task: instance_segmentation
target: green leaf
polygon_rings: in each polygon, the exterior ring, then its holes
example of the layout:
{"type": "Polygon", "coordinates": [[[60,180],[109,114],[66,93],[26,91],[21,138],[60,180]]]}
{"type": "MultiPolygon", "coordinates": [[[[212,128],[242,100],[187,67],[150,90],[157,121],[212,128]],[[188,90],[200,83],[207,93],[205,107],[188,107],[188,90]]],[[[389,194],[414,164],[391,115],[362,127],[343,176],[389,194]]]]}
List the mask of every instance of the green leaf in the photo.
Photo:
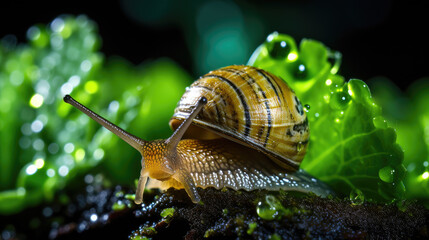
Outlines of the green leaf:
{"type": "Polygon", "coordinates": [[[283,78],[295,91],[297,95],[304,104],[308,104],[306,109],[311,131],[309,148],[302,164],[302,168],[329,184],[335,191],[346,196],[357,190],[361,191],[365,199],[370,199],[378,201],[389,201],[402,198],[405,190],[403,180],[405,173],[405,169],[402,164],[403,158],[403,152],[396,142],[396,134],[393,128],[388,127],[381,115],[381,110],[373,101],[370,90],[365,82],[355,79],[345,82],[342,76],[336,74],[341,60],[339,53],[329,51],[324,45],[317,41],[305,39],[301,42],[299,50],[291,50],[292,55],[296,53],[296,57],[272,58],[269,53],[269,44],[277,39],[287,39],[293,41],[289,36],[275,33],[268,37],[268,41],[261,45],[254,53],[249,63],[273,73],[283,78]]]}

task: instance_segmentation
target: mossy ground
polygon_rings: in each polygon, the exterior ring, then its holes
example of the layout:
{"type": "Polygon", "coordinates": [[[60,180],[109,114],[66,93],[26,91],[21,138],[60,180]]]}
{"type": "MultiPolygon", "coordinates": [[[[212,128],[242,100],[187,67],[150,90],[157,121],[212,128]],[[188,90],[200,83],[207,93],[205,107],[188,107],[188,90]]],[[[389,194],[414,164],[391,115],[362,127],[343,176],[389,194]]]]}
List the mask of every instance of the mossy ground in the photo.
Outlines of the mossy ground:
{"type": "Polygon", "coordinates": [[[401,204],[380,204],[366,203],[355,205],[347,199],[331,198],[324,199],[316,196],[278,192],[256,191],[250,192],[208,189],[199,191],[203,204],[193,204],[183,190],[169,190],[165,193],[151,192],[145,194],[145,205],[136,206],[128,194],[133,192],[121,187],[110,188],[88,185],[83,193],[70,194],[69,201],[64,201],[66,195],[60,195],[56,201],[46,206],[29,209],[17,215],[0,218],[2,238],[33,239],[95,239],[110,238],[123,239],[127,238],[136,239],[150,238],[155,239],[235,239],[288,239],[317,238],[330,239],[389,238],[400,239],[407,238],[411,239],[428,237],[429,210],[414,202],[408,202],[401,204]],[[267,205],[263,214],[256,209],[267,203],[267,196],[276,201],[274,205],[267,205]]]}

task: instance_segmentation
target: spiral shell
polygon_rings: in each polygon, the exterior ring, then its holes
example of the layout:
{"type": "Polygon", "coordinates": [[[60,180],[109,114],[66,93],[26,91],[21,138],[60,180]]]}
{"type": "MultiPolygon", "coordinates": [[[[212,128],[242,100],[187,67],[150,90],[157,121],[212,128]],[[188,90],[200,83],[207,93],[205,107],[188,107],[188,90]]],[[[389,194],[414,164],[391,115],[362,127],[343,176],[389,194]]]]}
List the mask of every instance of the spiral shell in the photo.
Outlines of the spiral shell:
{"type": "Polygon", "coordinates": [[[200,139],[212,139],[224,137],[262,152],[268,156],[280,166],[291,171],[297,170],[306,152],[309,136],[308,120],[302,105],[291,88],[282,79],[263,70],[249,66],[233,65],[209,72],[196,81],[188,88],[178,104],[169,125],[175,130],[183,120],[187,118],[198,100],[204,95],[207,99],[207,103],[194,120],[185,137],[200,139]]]}

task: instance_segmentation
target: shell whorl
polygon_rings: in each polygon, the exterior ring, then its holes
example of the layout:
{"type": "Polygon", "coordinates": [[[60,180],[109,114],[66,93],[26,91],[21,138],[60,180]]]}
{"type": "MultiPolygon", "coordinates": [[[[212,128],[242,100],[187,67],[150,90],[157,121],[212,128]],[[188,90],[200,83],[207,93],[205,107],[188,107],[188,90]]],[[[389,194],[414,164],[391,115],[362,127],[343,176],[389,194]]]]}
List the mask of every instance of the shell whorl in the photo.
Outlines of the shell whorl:
{"type": "Polygon", "coordinates": [[[170,124],[174,130],[188,115],[202,95],[207,98],[207,103],[193,122],[194,128],[190,130],[187,137],[207,139],[214,138],[221,136],[263,152],[285,169],[294,170],[298,168],[305,154],[309,137],[309,130],[307,118],[302,106],[292,89],[281,79],[263,70],[248,66],[229,66],[208,73],[193,83],[185,92],[176,108],[170,124]]]}

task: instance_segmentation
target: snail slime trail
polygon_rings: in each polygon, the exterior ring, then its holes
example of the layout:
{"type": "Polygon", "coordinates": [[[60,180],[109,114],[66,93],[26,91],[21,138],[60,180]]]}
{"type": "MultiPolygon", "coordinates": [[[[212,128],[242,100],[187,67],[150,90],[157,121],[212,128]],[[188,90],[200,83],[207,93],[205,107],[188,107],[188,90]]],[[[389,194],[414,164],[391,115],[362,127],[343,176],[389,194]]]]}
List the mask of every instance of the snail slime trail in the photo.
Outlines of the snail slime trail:
{"type": "Polygon", "coordinates": [[[64,96],[64,101],[72,105],[121,138],[141,153],[142,157],[141,163],[142,167],[136,193],[135,203],[140,204],[143,199],[143,193],[148,176],[151,180],[148,187],[185,189],[191,200],[196,203],[201,200],[196,187],[204,188],[211,187],[218,189],[228,187],[236,190],[243,189],[249,191],[258,189],[279,190],[279,189],[304,192],[312,192],[321,196],[333,194],[327,185],[298,168],[306,153],[309,137],[309,129],[307,117],[296,95],[283,80],[263,70],[254,67],[233,65],[212,71],[198,79],[188,88],[180,100],[170,121],[170,125],[174,132],[167,140],[145,141],[129,133],[90,110],[69,96],[64,96]]]}

